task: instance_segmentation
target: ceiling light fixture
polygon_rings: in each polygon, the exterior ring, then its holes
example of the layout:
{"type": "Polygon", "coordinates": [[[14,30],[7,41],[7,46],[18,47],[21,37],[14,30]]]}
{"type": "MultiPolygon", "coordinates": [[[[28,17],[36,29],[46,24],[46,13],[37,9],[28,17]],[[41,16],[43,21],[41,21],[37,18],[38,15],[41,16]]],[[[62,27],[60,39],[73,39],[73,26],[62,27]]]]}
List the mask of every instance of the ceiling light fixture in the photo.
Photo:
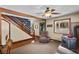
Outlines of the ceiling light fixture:
{"type": "Polygon", "coordinates": [[[53,14],[61,14],[56,12],[55,11],[54,13],[55,9],[50,9],[52,8],[47,7],[43,14],[43,16],[48,17],[52,17],[53,14]]]}
{"type": "Polygon", "coordinates": [[[49,12],[45,12],[44,15],[46,17],[51,17],[52,15],[50,11],[49,12]]]}

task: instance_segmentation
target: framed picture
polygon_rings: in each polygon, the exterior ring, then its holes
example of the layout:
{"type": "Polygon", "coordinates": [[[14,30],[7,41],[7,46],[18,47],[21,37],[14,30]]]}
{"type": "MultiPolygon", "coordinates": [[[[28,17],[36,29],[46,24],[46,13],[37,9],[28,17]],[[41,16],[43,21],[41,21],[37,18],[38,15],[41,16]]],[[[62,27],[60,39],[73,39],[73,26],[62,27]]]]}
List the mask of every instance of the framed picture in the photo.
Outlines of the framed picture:
{"type": "Polygon", "coordinates": [[[71,26],[71,19],[70,18],[66,18],[66,19],[55,20],[54,23],[54,32],[57,33],[64,34],[68,34],[70,32],[71,26]]]}

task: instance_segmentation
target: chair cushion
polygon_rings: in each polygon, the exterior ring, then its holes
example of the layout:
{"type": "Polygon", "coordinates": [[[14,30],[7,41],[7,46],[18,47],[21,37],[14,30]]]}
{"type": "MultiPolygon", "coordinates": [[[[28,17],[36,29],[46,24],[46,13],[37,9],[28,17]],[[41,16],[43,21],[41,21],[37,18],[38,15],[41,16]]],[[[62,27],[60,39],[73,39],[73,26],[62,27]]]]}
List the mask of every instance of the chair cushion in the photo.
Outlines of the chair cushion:
{"type": "Polygon", "coordinates": [[[45,37],[40,37],[39,41],[42,43],[47,43],[51,40],[49,38],[45,37]]]}

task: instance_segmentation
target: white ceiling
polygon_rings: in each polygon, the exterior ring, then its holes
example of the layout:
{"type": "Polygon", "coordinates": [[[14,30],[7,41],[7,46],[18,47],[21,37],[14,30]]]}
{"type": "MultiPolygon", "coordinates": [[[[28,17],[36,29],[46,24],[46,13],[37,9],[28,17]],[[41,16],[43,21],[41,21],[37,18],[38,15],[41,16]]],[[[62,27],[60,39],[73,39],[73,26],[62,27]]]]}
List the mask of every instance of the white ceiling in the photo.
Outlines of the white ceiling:
{"type": "MultiPolygon", "coordinates": [[[[52,17],[55,17],[68,14],[72,13],[79,12],[79,5],[1,5],[0,7],[2,7],[13,10],[20,12],[27,13],[35,16],[42,17],[42,15],[43,11],[47,8],[45,7],[49,7],[55,9],[57,10],[54,12],[59,12],[61,14],[56,15],[52,15],[52,17]],[[42,14],[37,14],[40,13],[42,14]]],[[[44,16],[44,18],[45,18],[45,17],[44,16]]]]}

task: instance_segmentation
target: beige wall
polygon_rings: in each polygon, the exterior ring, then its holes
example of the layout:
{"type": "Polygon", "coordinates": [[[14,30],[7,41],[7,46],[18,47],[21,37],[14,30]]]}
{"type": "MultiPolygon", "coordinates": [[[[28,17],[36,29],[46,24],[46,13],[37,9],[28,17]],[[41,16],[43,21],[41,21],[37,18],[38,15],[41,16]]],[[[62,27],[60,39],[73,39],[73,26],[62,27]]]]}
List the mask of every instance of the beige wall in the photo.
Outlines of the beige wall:
{"type": "MultiPolygon", "coordinates": [[[[27,39],[32,37],[30,36],[23,31],[16,27],[15,25],[11,24],[11,38],[13,41],[13,42],[22,40],[27,39]]],[[[2,20],[2,45],[5,45],[6,44],[6,40],[5,37],[9,32],[9,25],[6,21],[2,20]]]]}
{"type": "Polygon", "coordinates": [[[35,35],[39,36],[39,21],[34,21],[34,25],[35,35]]]}
{"type": "Polygon", "coordinates": [[[27,39],[32,37],[30,36],[20,29],[15,26],[16,25],[11,24],[11,37],[14,42],[17,41],[18,41],[22,40],[27,39]]]}
{"type": "Polygon", "coordinates": [[[1,24],[2,26],[1,30],[2,28],[2,39],[1,42],[2,40],[2,45],[5,45],[6,43],[6,37],[5,39],[6,36],[9,32],[9,24],[5,21],[2,20],[1,23],[3,24],[1,24]]]}
{"type": "MultiPolygon", "coordinates": [[[[76,22],[74,23],[79,22],[79,13],[75,13],[75,14],[68,15],[55,18],[51,19],[52,20],[47,20],[46,23],[46,25],[51,24],[52,24],[52,27],[46,27],[46,29],[49,33],[49,36],[53,39],[61,41],[62,34],[58,34],[54,33],[54,20],[64,19],[67,18],[71,18],[71,20],[72,24],[70,24],[74,26],[73,22],[76,22]]],[[[77,24],[78,26],[78,23],[77,24]]],[[[75,23],[75,25],[76,25],[76,24],[75,23]]]]}

